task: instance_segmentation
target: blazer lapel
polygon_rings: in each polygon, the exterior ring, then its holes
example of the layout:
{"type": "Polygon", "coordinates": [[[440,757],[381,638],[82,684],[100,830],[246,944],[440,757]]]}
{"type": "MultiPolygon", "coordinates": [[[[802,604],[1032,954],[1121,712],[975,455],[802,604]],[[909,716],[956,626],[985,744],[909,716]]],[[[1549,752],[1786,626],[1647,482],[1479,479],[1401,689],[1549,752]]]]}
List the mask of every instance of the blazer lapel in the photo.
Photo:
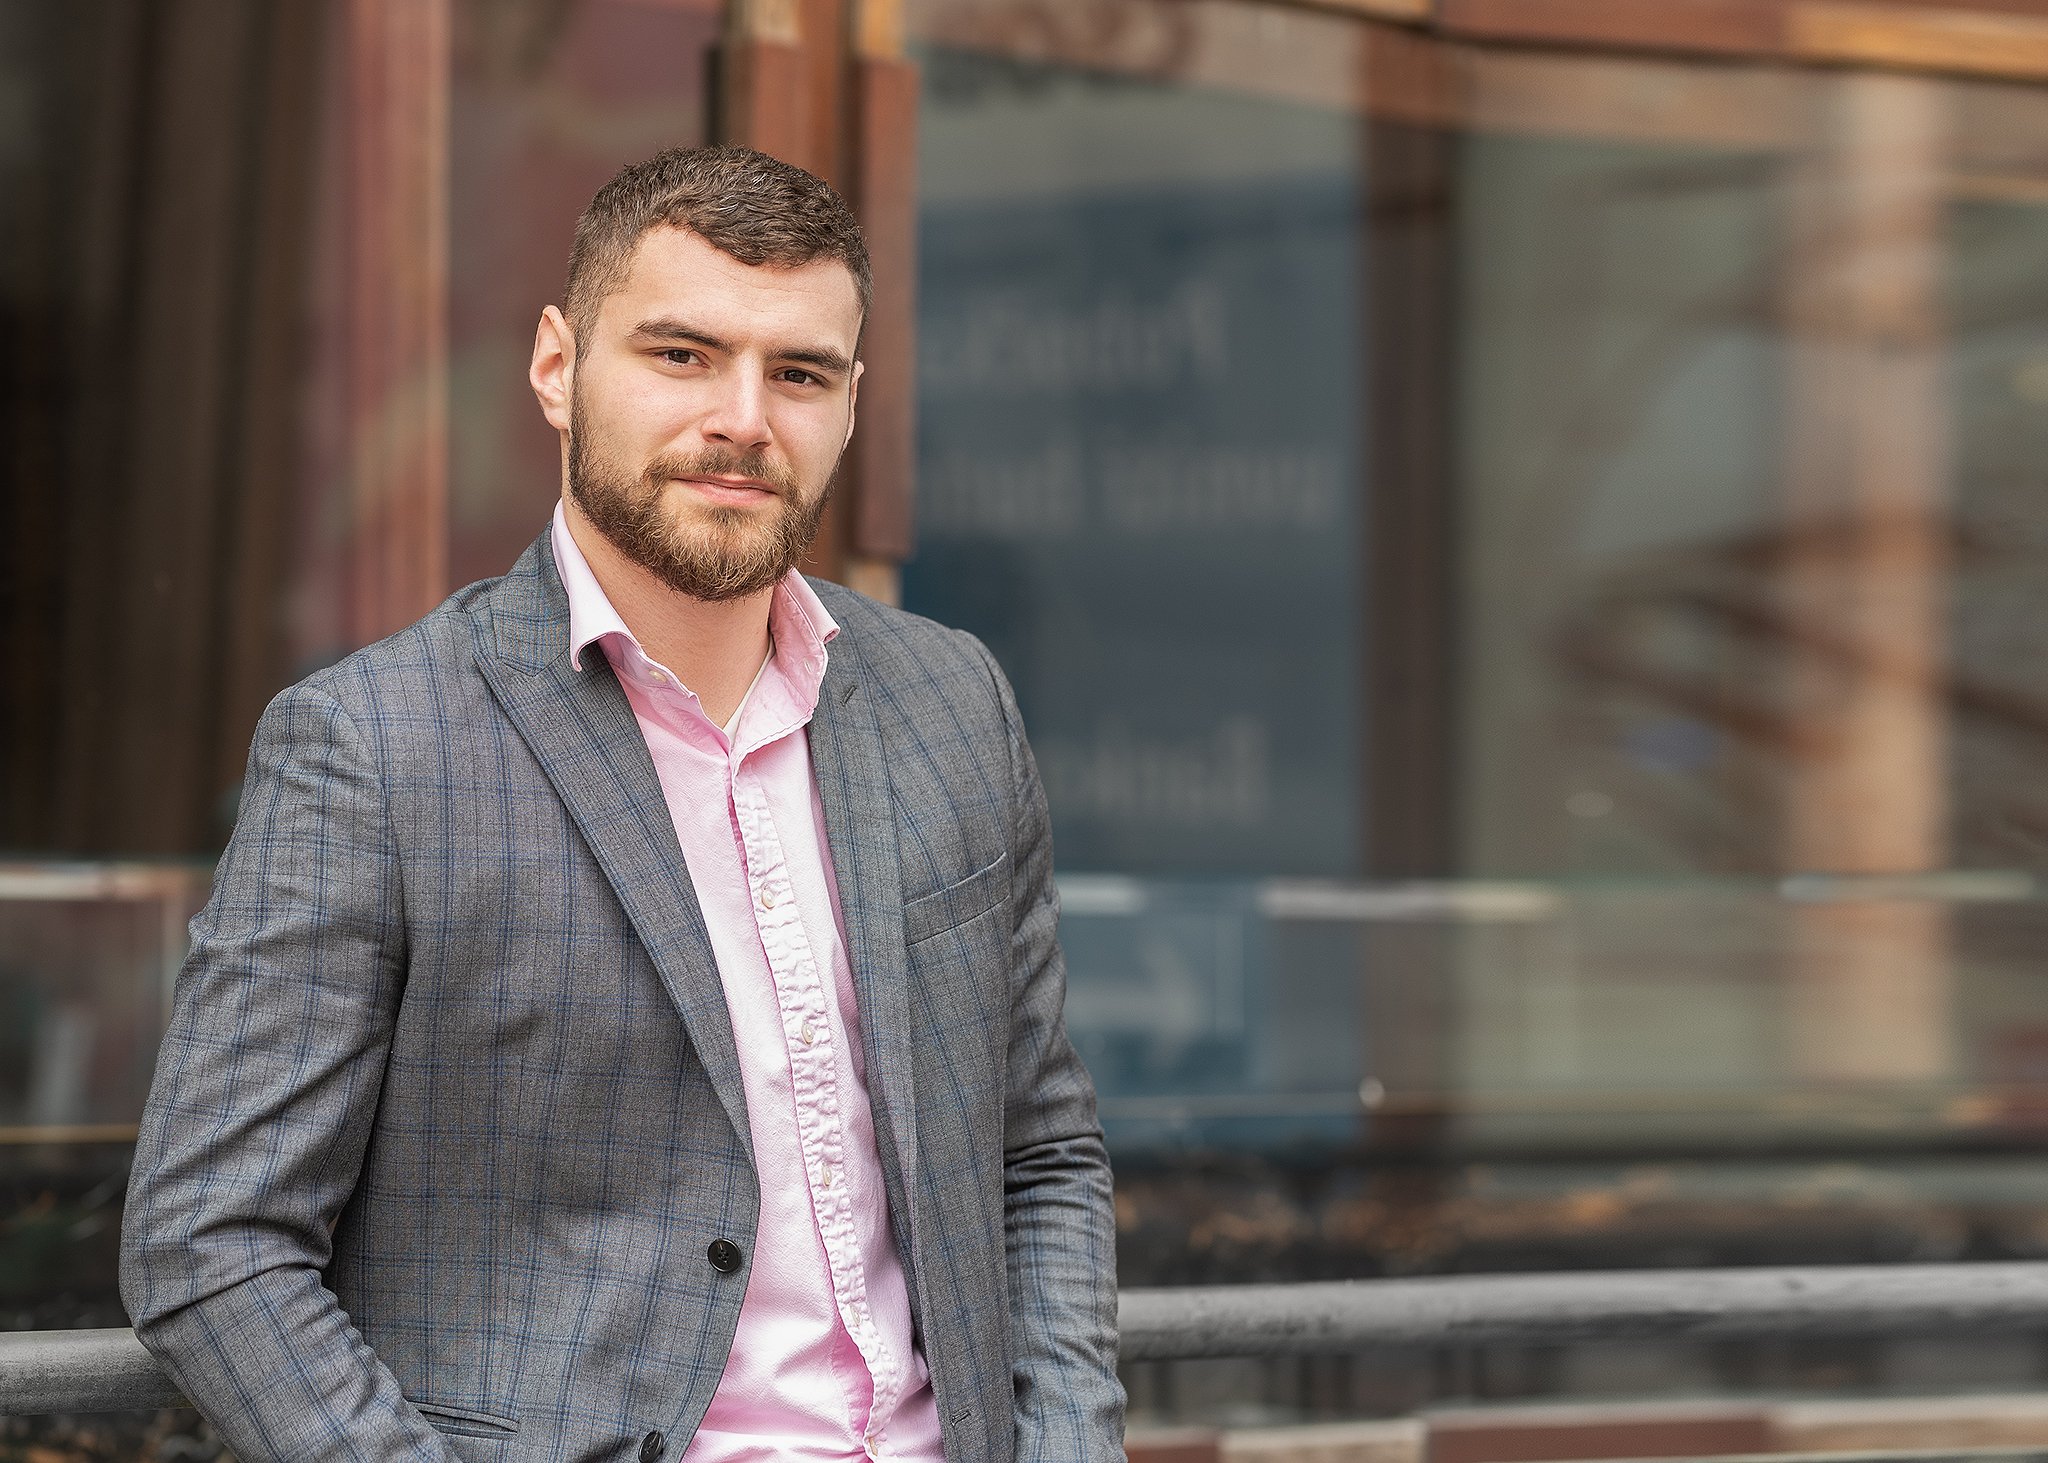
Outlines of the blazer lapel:
{"type": "MultiPolygon", "coordinates": [[[[908,1022],[906,964],[895,812],[876,706],[857,644],[844,632],[832,644],[810,735],[812,758],[840,897],[878,1144],[891,1197],[890,1213],[914,1228],[916,1206],[909,1202],[916,1175],[916,1127],[908,1022]]],[[[896,1236],[907,1263],[909,1233],[896,1236]]]]}
{"type": "Polygon", "coordinates": [[[479,664],[486,681],[553,785],[614,889],[685,1023],[690,1040],[739,1138],[752,1158],[750,1129],[731,1022],[710,941],[663,794],[637,721],[606,657],[594,651],[584,657],[581,671],[570,666],[567,604],[546,533],[489,594],[489,625],[480,637],[479,664]]]}

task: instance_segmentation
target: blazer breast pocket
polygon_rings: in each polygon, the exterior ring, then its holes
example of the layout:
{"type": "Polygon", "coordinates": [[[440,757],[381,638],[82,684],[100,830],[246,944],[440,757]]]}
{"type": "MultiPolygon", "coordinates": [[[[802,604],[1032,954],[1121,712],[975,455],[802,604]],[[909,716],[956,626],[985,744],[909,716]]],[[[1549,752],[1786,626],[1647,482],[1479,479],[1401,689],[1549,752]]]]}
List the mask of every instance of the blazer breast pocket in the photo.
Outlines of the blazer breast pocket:
{"type": "Polygon", "coordinates": [[[948,886],[906,902],[903,908],[906,946],[910,946],[963,925],[996,908],[1009,895],[1010,861],[1006,851],[989,865],[948,886]]]}

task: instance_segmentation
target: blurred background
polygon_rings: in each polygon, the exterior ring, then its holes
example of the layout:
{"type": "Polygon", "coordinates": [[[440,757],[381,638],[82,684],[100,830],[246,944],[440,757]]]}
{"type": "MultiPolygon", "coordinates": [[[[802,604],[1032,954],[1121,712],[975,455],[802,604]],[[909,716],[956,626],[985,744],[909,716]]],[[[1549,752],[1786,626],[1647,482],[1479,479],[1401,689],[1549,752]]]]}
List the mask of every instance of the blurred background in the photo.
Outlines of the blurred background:
{"type": "MultiPolygon", "coordinates": [[[[573,218],[615,168],[667,146],[739,140],[820,172],[856,202],[877,257],[861,424],[812,568],[983,636],[1015,681],[1054,808],[1073,1034],[1096,1076],[1118,1177],[1125,1285],[1578,1268],[2048,1258],[2048,2],[2027,0],[5,0],[0,5],[0,665],[0,1329],[121,1324],[112,1261],[125,1168],[171,977],[229,827],[253,720],[274,691],[509,564],[542,527],[557,489],[556,445],[524,382],[535,318],[559,292],[573,218]]],[[[1750,1400],[2048,1392],[2048,1317],[2038,1337],[1787,1345],[1605,1344],[1126,1368],[1137,1424],[1244,1428],[1519,1400],[1747,1408],[1750,1400]]],[[[24,1443],[112,1458],[205,1448],[162,1422],[24,1443]]]]}

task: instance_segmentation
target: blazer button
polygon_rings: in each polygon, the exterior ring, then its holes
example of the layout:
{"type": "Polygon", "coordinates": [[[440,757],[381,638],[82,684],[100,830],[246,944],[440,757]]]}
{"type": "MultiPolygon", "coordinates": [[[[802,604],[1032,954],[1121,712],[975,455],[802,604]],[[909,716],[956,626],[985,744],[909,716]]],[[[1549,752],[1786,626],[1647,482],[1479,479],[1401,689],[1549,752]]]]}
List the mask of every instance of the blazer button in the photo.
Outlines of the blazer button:
{"type": "Polygon", "coordinates": [[[712,1242],[707,1248],[707,1257],[713,1268],[722,1274],[732,1274],[742,1266],[743,1256],[740,1246],[727,1239],[721,1238],[712,1242]]]}
{"type": "Polygon", "coordinates": [[[658,1430],[648,1432],[642,1441],[639,1450],[640,1463],[654,1463],[662,1454],[665,1442],[664,1434],[658,1430]]]}

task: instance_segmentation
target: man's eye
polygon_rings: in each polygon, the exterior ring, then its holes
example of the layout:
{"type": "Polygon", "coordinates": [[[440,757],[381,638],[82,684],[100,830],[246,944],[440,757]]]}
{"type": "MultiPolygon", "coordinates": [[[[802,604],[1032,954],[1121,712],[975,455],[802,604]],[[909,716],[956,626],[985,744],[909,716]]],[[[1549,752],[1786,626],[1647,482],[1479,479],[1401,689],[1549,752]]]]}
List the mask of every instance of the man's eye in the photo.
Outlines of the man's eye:
{"type": "Polygon", "coordinates": [[[662,358],[669,364],[681,366],[696,364],[701,359],[695,350],[684,348],[671,348],[661,352],[662,358]]]}
{"type": "Polygon", "coordinates": [[[781,374],[782,378],[792,384],[803,385],[823,384],[821,378],[811,372],[797,368],[786,368],[781,374]]]}

